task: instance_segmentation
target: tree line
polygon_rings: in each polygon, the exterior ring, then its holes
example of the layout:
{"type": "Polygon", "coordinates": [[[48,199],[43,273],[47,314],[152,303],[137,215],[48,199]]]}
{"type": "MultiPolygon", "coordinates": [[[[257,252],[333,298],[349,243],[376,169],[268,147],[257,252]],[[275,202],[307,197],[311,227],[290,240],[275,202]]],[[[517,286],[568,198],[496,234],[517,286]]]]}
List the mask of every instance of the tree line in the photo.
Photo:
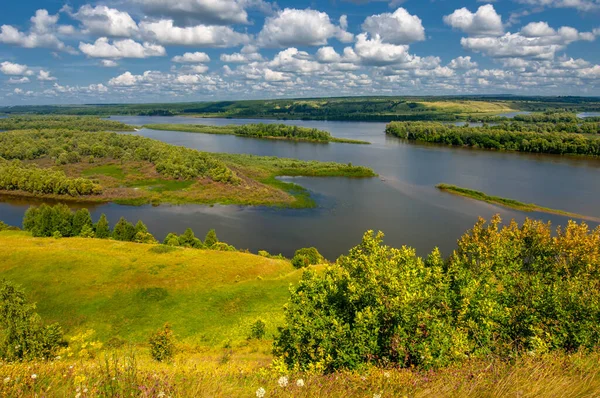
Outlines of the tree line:
{"type": "Polygon", "coordinates": [[[247,137],[255,137],[259,138],[264,137],[281,137],[291,139],[297,139],[328,142],[333,138],[328,132],[312,128],[281,124],[266,124],[261,123],[257,124],[250,124],[238,126],[234,129],[234,134],[247,137]]]}
{"type": "Polygon", "coordinates": [[[37,130],[48,129],[61,129],[87,131],[91,132],[104,131],[134,131],[133,127],[117,121],[102,119],[90,116],[71,116],[49,115],[40,116],[28,115],[19,115],[0,119],[0,130],[26,130],[33,129],[37,130]]]}
{"type": "Polygon", "coordinates": [[[594,156],[600,156],[600,136],[584,134],[560,133],[542,133],[527,131],[511,131],[500,128],[487,126],[481,127],[459,126],[422,122],[411,123],[393,122],[386,126],[386,133],[404,139],[422,142],[436,143],[457,146],[525,152],[559,154],[570,154],[594,156]]]}
{"type": "Polygon", "coordinates": [[[139,136],[106,132],[98,132],[94,133],[69,130],[24,130],[0,133],[0,157],[7,159],[31,160],[48,157],[54,160],[56,164],[78,163],[82,161],[93,162],[94,159],[115,159],[123,161],[148,161],[154,165],[158,173],[166,177],[187,180],[202,177],[206,177],[218,182],[237,184],[241,181],[226,165],[209,154],[188,148],[174,146],[155,140],[139,136]]]}
{"type": "Polygon", "coordinates": [[[64,172],[57,170],[40,168],[35,165],[25,165],[20,160],[7,161],[0,157],[0,190],[7,190],[9,191],[18,190],[36,194],[47,194],[76,196],[85,195],[97,195],[102,193],[101,186],[86,178],[71,178],[66,176],[64,172]]]}

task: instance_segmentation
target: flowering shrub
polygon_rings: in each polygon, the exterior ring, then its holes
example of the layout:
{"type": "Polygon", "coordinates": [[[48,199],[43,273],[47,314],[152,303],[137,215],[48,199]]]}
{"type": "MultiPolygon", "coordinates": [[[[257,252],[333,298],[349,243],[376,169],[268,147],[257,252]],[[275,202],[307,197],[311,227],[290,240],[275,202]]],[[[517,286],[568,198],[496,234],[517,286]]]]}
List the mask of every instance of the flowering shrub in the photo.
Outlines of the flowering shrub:
{"type": "Polygon", "coordinates": [[[581,348],[594,348],[600,341],[600,228],[590,232],[586,224],[570,223],[553,238],[549,224],[528,220],[521,226],[513,222],[502,228],[497,216],[487,225],[482,219],[459,241],[458,248],[446,262],[436,249],[424,261],[410,248],[393,249],[382,244],[383,234],[366,233],[361,244],[322,273],[307,271],[292,294],[286,309],[286,322],[275,342],[274,351],[291,369],[307,370],[318,369],[329,372],[342,368],[355,369],[370,363],[399,366],[440,367],[469,357],[490,355],[510,356],[523,351],[539,353],[555,349],[574,351],[581,348]]]}

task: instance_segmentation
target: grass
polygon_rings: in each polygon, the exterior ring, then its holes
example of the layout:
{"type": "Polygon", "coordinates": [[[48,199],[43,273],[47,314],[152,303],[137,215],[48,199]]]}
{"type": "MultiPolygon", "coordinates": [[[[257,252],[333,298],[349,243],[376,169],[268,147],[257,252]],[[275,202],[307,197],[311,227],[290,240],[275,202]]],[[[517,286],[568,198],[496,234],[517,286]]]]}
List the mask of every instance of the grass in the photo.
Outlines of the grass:
{"type": "Polygon", "coordinates": [[[251,324],[261,317],[267,324],[268,333],[273,334],[283,318],[282,308],[287,299],[289,284],[297,281],[301,274],[288,261],[271,259],[246,253],[209,251],[179,248],[165,253],[156,253],[158,246],[96,239],[70,238],[60,239],[31,237],[27,232],[0,231],[0,277],[21,284],[31,299],[38,303],[38,311],[44,319],[50,322],[59,321],[69,335],[93,328],[103,342],[114,336],[136,343],[144,342],[150,333],[167,322],[171,323],[181,341],[204,346],[216,346],[228,341],[242,341],[249,335],[251,324]]]}
{"type": "Polygon", "coordinates": [[[89,177],[106,176],[121,180],[125,179],[125,174],[123,170],[120,166],[113,164],[107,164],[109,165],[96,166],[83,171],[82,174],[83,177],[89,177]]]}
{"type": "Polygon", "coordinates": [[[587,216],[569,212],[543,207],[535,204],[525,203],[515,200],[495,196],[491,196],[479,191],[447,184],[438,184],[436,188],[449,193],[501,206],[525,212],[540,212],[560,215],[568,217],[598,222],[600,219],[596,217],[587,216]]]}
{"type": "Polygon", "coordinates": [[[439,101],[417,102],[427,108],[431,108],[445,112],[457,113],[462,115],[485,114],[489,114],[491,115],[517,111],[506,102],[482,101],[471,101],[467,100],[461,101],[456,101],[439,101]]]}
{"type": "Polygon", "coordinates": [[[217,134],[234,135],[246,138],[258,138],[276,140],[282,140],[306,142],[321,143],[328,143],[332,142],[337,143],[360,144],[370,144],[370,142],[358,140],[332,137],[327,141],[322,141],[306,138],[274,137],[275,136],[253,137],[244,136],[236,133],[236,126],[232,125],[228,126],[210,126],[202,125],[180,124],[150,124],[143,126],[144,128],[165,131],[174,131],[209,134],[217,134]]]}

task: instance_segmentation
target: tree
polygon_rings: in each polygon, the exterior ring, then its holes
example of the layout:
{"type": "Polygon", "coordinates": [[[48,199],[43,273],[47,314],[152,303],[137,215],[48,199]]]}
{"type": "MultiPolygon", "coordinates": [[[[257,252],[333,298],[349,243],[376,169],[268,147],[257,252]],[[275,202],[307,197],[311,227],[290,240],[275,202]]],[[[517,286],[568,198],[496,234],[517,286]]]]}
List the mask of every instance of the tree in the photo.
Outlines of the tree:
{"type": "Polygon", "coordinates": [[[206,236],[204,241],[204,245],[208,248],[210,248],[214,245],[219,242],[218,238],[214,229],[210,229],[212,230],[209,230],[206,236]]]}
{"type": "Polygon", "coordinates": [[[73,236],[79,236],[85,226],[91,227],[93,225],[91,216],[89,211],[85,208],[76,211],[73,217],[72,228],[72,232],[73,236]]]}
{"type": "Polygon", "coordinates": [[[152,234],[148,232],[146,225],[139,219],[135,226],[134,230],[135,234],[133,240],[134,242],[141,243],[150,244],[157,243],[157,241],[152,234]]]}
{"type": "Polygon", "coordinates": [[[303,248],[296,251],[294,256],[292,260],[292,264],[297,268],[303,268],[312,265],[316,265],[322,263],[324,260],[323,256],[319,253],[317,249],[313,247],[308,248],[303,248]]]}
{"type": "Polygon", "coordinates": [[[135,227],[123,217],[121,217],[118,222],[115,226],[113,232],[113,239],[121,241],[133,241],[135,237],[135,227]]]}
{"type": "Polygon", "coordinates": [[[139,219],[135,226],[135,231],[134,229],[135,234],[142,232],[143,233],[148,233],[148,230],[145,224],[140,220],[139,219]]]}
{"type": "Polygon", "coordinates": [[[88,225],[85,225],[82,229],[80,234],[79,235],[80,237],[85,238],[93,238],[95,237],[95,233],[92,226],[88,225]]]}
{"type": "Polygon", "coordinates": [[[96,223],[95,228],[95,236],[96,238],[105,239],[109,238],[111,235],[111,233],[108,221],[105,214],[102,214],[98,222],[96,223]]]}
{"type": "Polygon", "coordinates": [[[35,311],[36,306],[27,302],[24,291],[9,281],[1,281],[0,286],[0,337],[0,357],[9,361],[18,360],[43,359],[54,358],[58,349],[65,344],[63,338],[62,330],[58,324],[44,326],[40,317],[35,311]]]}
{"type": "Polygon", "coordinates": [[[196,238],[194,233],[192,229],[191,228],[187,228],[185,232],[181,235],[178,237],[179,243],[181,246],[194,248],[201,248],[204,246],[202,242],[197,238],[196,238]]]}
{"type": "Polygon", "coordinates": [[[69,207],[63,204],[58,204],[54,206],[50,206],[43,204],[39,207],[31,207],[26,211],[23,223],[24,229],[31,232],[34,237],[51,237],[57,232],[64,237],[68,237],[73,236],[73,215],[69,207]]]}
{"type": "Polygon", "coordinates": [[[175,340],[174,335],[171,328],[169,324],[165,324],[165,326],[154,333],[152,335],[149,340],[150,347],[151,351],[151,356],[157,361],[166,361],[170,360],[173,356],[175,348],[175,340]]]}
{"type": "Polygon", "coordinates": [[[177,235],[173,233],[169,233],[166,237],[163,242],[164,245],[171,246],[180,246],[180,244],[179,239],[177,235]]]}

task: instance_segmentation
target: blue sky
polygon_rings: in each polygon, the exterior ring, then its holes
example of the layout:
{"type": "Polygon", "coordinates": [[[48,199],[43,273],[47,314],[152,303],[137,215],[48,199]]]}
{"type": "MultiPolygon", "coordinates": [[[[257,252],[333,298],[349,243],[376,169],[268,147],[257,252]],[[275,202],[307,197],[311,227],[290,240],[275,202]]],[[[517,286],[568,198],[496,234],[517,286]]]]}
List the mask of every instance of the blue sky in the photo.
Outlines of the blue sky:
{"type": "Polygon", "coordinates": [[[600,0],[389,0],[272,1],[268,0],[132,0],[93,1],[28,0],[3,5],[0,20],[0,105],[64,103],[151,102],[358,95],[455,95],[459,94],[600,95],[600,0]]]}

